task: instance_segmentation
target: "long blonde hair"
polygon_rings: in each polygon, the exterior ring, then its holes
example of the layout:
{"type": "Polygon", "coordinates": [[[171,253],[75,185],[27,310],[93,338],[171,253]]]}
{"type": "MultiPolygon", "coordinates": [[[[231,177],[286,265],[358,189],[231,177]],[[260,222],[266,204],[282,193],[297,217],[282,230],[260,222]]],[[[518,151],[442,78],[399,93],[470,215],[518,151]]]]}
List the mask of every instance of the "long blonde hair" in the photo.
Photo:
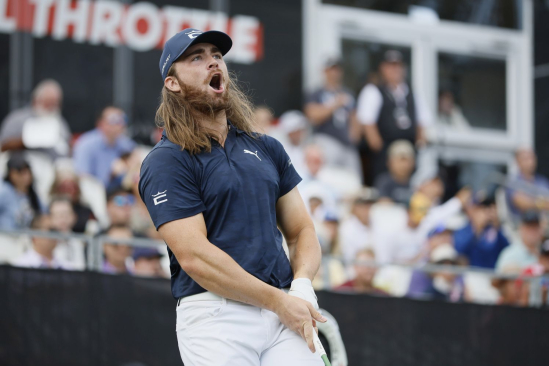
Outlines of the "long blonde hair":
{"type": "MultiPolygon", "coordinates": [[[[203,93],[199,93],[180,82],[182,92],[174,92],[164,86],[161,93],[161,102],[157,110],[155,119],[157,126],[164,128],[169,140],[187,150],[192,154],[197,154],[204,150],[211,152],[211,137],[216,137],[215,131],[210,130],[201,125],[200,120],[207,118],[213,118],[219,110],[205,99],[203,93]]],[[[229,75],[224,103],[220,109],[224,109],[227,117],[235,127],[254,137],[256,129],[252,104],[248,97],[238,86],[234,75],[229,75]]],[[[168,71],[168,76],[177,77],[173,64],[168,71]]]]}

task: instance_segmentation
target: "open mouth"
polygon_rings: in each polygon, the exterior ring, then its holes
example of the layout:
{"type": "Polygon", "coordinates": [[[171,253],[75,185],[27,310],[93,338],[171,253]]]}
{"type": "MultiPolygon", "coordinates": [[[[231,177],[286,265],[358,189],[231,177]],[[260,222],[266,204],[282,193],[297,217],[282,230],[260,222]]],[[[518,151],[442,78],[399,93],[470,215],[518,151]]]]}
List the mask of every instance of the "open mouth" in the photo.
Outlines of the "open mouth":
{"type": "Polygon", "coordinates": [[[220,73],[216,73],[218,74],[214,74],[211,79],[209,84],[210,86],[215,92],[219,93],[223,92],[222,77],[220,73]]]}

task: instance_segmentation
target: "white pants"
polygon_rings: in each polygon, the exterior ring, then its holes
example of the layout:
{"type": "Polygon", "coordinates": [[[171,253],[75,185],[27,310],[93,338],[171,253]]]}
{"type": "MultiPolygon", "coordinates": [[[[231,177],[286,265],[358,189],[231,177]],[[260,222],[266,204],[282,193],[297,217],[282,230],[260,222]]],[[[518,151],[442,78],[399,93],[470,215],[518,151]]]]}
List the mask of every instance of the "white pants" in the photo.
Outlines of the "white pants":
{"type": "Polygon", "coordinates": [[[297,334],[284,326],[275,313],[249,305],[219,297],[208,292],[208,295],[200,297],[196,300],[188,299],[177,306],[177,319],[176,330],[180,353],[185,366],[320,366],[324,365],[318,353],[311,353],[305,341],[297,334]]]}

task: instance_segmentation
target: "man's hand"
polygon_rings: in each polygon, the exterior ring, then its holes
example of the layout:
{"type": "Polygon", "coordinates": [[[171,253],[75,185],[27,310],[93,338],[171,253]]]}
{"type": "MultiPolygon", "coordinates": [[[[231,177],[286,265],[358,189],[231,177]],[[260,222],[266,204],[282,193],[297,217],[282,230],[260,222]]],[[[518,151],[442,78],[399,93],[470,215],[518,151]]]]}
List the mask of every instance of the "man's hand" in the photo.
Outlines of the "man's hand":
{"type": "Polygon", "coordinates": [[[455,196],[455,197],[459,199],[461,203],[463,208],[466,208],[471,201],[472,195],[472,191],[470,187],[466,186],[459,190],[455,196]]]}
{"type": "Polygon", "coordinates": [[[311,352],[315,353],[315,348],[313,342],[314,322],[318,321],[323,323],[327,321],[313,306],[310,302],[296,297],[285,294],[279,298],[280,300],[275,309],[275,313],[277,314],[281,322],[287,327],[301,336],[306,341],[311,352]]]}
{"type": "Polygon", "coordinates": [[[297,278],[292,281],[290,289],[288,293],[290,296],[294,296],[310,302],[317,311],[319,308],[316,295],[313,288],[311,280],[308,278],[297,278]]]}
{"type": "Polygon", "coordinates": [[[377,125],[373,124],[371,125],[365,125],[364,128],[365,135],[368,145],[371,150],[375,152],[379,152],[382,150],[384,143],[382,138],[379,132],[377,125]]]}

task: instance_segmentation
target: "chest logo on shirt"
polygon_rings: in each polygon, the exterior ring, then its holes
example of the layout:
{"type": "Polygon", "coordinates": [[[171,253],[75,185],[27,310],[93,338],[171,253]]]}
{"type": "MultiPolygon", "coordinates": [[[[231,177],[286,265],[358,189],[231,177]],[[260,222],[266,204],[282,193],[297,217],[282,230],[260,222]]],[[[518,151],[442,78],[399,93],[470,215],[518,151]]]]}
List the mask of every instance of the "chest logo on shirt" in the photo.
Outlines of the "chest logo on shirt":
{"type": "Polygon", "coordinates": [[[244,151],[244,153],[250,154],[256,156],[261,162],[261,160],[258,155],[256,150],[255,153],[246,149],[242,150],[244,151]]]}
{"type": "Polygon", "coordinates": [[[167,198],[162,200],[160,200],[168,195],[166,194],[167,190],[163,191],[165,192],[158,192],[157,194],[153,195],[152,195],[154,202],[155,205],[157,205],[167,201],[168,200],[167,198]]]}

